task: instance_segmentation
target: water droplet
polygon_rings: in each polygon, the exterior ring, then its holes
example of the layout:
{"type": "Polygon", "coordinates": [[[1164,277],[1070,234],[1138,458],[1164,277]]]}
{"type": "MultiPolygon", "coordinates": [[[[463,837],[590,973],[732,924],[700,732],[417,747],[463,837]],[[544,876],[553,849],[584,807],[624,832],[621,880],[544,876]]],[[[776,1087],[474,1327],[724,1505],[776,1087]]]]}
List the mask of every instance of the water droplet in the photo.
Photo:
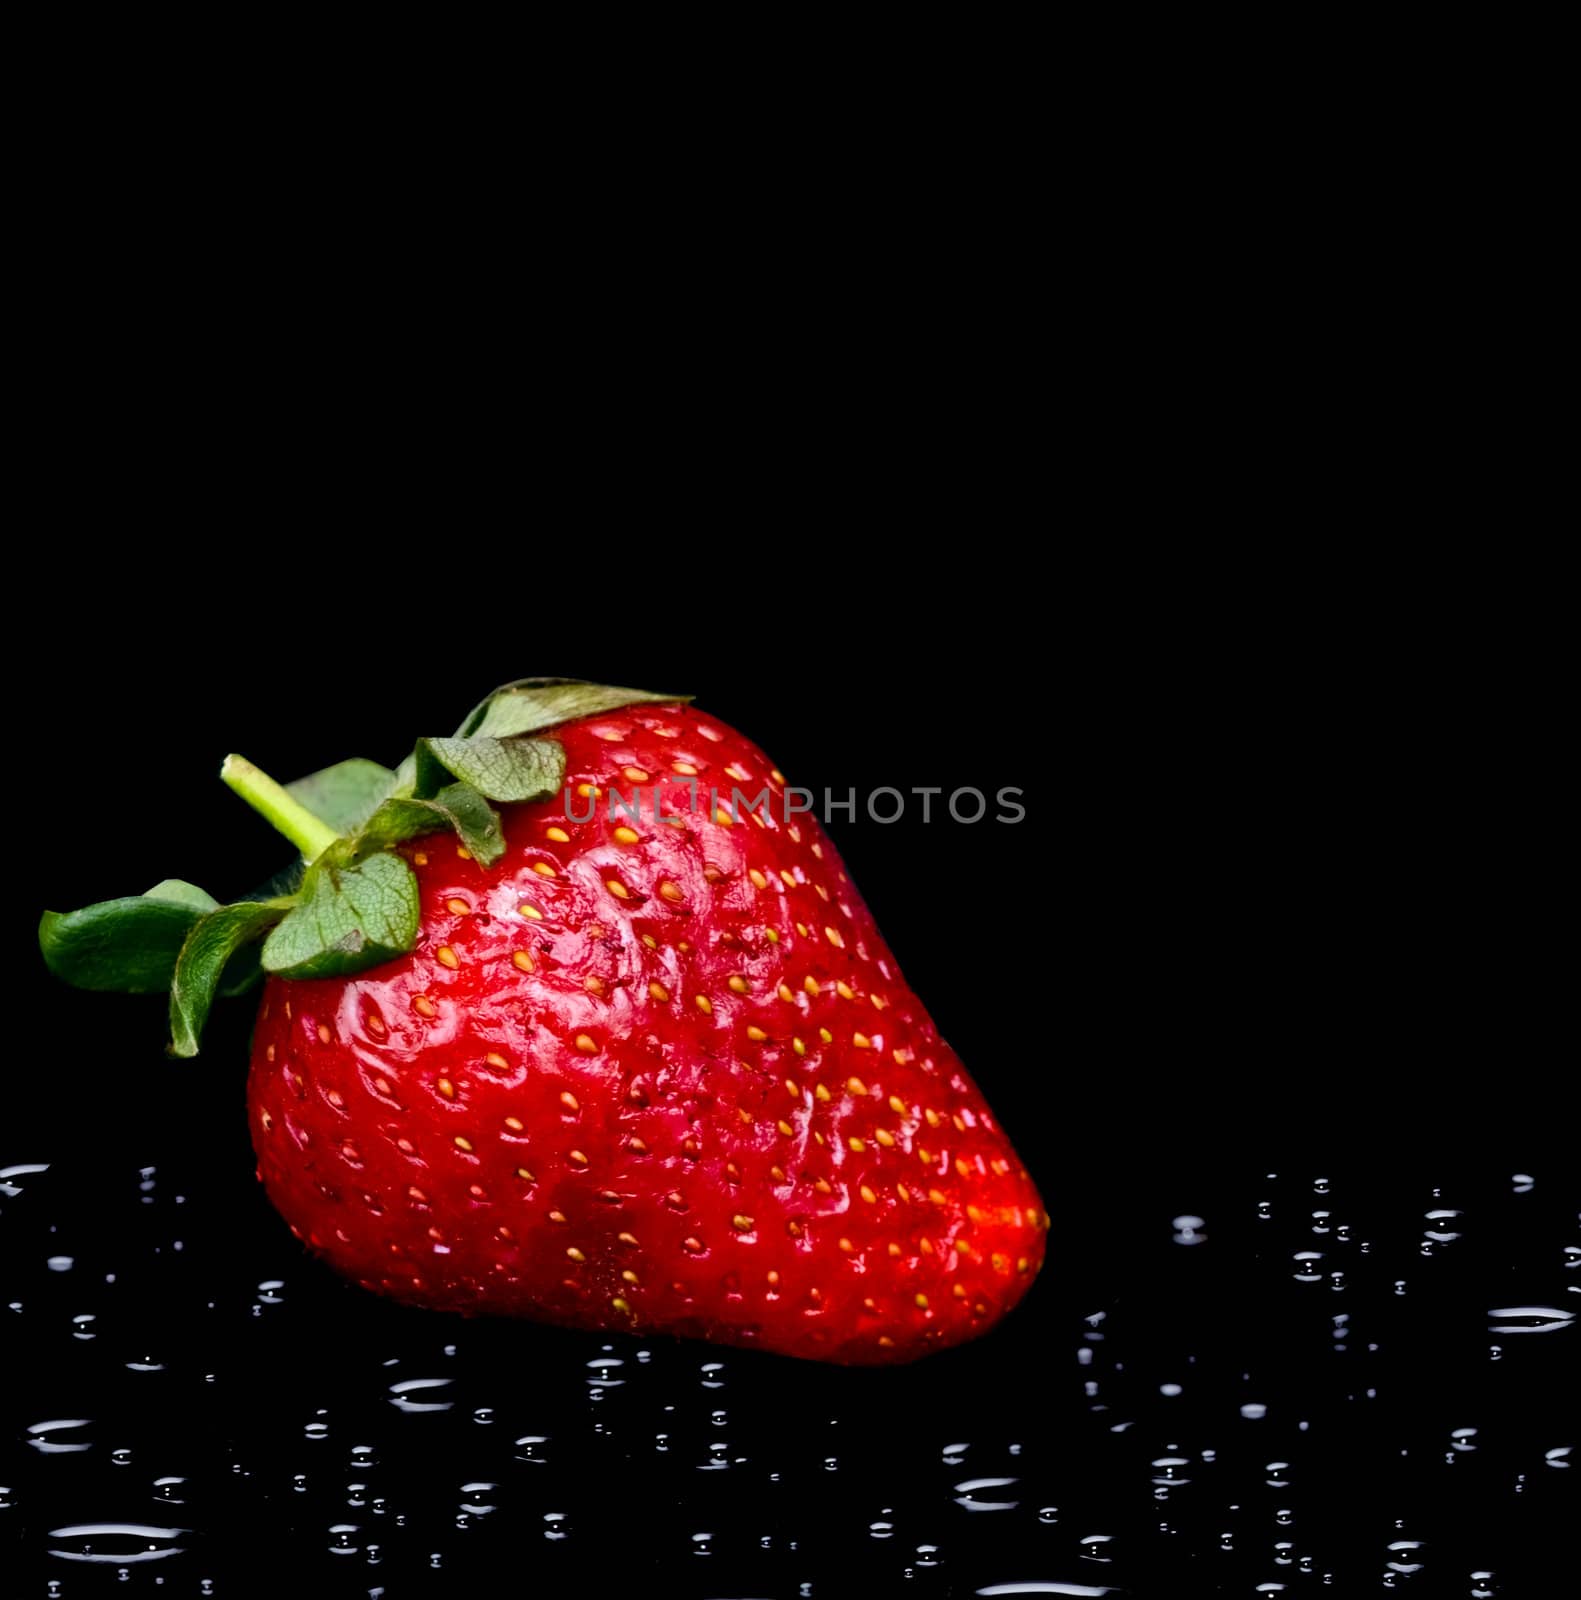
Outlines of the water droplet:
{"type": "Polygon", "coordinates": [[[183,1553],[183,1547],[176,1541],[190,1530],[182,1528],[160,1527],[134,1523],[107,1522],[71,1525],[51,1530],[48,1536],[53,1542],[50,1554],[63,1559],[103,1565],[126,1566],[160,1561],[183,1553]]]}
{"type": "Polygon", "coordinates": [[[1490,1331],[1504,1335],[1519,1334],[1550,1333],[1567,1330],[1574,1325],[1574,1313],[1550,1306],[1536,1305],[1522,1305],[1489,1310],[1490,1331]]]}
{"type": "Polygon", "coordinates": [[[434,1392],[449,1387],[453,1380],[446,1378],[415,1378],[401,1381],[391,1385],[389,1390],[390,1402],[398,1410],[409,1413],[425,1413],[451,1410],[453,1401],[426,1397],[434,1392]]]}
{"type": "Polygon", "coordinates": [[[1020,1481],[1013,1477],[979,1477],[961,1481],[955,1485],[956,1504],[971,1512],[992,1512],[1013,1510],[1019,1505],[1019,1501],[996,1494],[991,1497],[985,1497],[984,1491],[996,1491],[1014,1487],[1020,1481]]]}
{"type": "Polygon", "coordinates": [[[61,1419],[44,1421],[27,1427],[28,1443],[41,1454],[49,1455],[84,1452],[92,1448],[91,1442],[76,1431],[90,1426],[88,1419],[61,1419]]]}

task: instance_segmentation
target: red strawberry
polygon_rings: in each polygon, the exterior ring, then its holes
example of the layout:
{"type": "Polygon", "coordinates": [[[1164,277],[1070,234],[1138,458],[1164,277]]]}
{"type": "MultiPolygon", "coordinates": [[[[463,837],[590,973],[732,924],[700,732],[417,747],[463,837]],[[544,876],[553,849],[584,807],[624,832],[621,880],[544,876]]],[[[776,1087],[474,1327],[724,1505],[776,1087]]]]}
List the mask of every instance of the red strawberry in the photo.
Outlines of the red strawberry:
{"type": "Polygon", "coordinates": [[[746,739],[686,705],[636,704],[560,724],[565,793],[502,808],[504,852],[487,868],[446,831],[396,845],[416,876],[419,920],[411,952],[343,977],[268,980],[257,1024],[247,1100],[259,1174],[273,1202],[308,1246],[366,1287],[424,1307],[520,1315],[584,1328],[676,1333],[848,1364],[904,1361],[984,1332],[1018,1300],[1042,1264],[1046,1218],[1036,1189],[981,1095],[908,986],[823,829],[810,814],[785,816],[783,775],[746,739]],[[771,804],[730,815],[728,795],[768,788],[771,804]],[[608,801],[644,788],[640,820],[608,801]],[[670,816],[655,820],[650,790],[659,782],[670,816]]]}

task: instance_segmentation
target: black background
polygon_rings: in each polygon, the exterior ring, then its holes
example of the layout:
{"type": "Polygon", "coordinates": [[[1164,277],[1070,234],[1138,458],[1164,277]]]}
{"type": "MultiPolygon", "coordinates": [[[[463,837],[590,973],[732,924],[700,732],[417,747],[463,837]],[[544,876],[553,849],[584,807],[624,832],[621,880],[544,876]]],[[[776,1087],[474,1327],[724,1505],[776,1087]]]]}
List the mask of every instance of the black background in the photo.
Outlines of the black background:
{"type": "Polygon", "coordinates": [[[0,1217],[17,1350],[0,1443],[20,1594],[260,1592],[305,1577],[332,1593],[443,1593],[499,1561],[524,1560],[554,1594],[614,1560],[607,1581],[708,1595],[970,1594],[989,1584],[1042,1579],[1161,1595],[1250,1592],[1262,1580],[1342,1593],[1470,1594],[1473,1571],[1494,1570],[1497,1594],[1536,1594],[1559,1533],[1563,1472],[1545,1454],[1574,1440],[1572,1329],[1521,1341],[1494,1367],[1484,1317],[1494,1304],[1559,1303],[1577,1193],[1555,1088],[1564,1068],[1551,1008],[1567,979],[1557,924],[1559,702],[1553,640],[1535,608],[1435,558],[1273,574],[1256,550],[1155,553],[1118,539],[1080,563],[992,517],[868,538],[799,510],[780,531],[668,511],[624,526],[436,523],[412,556],[359,557],[310,520],[277,522],[291,559],[262,584],[246,539],[219,532],[202,568],[158,540],[117,573],[67,540],[13,639],[12,681],[29,730],[14,750],[12,1036],[0,1160],[52,1163],[0,1217]],[[393,763],[419,733],[445,731],[496,681],[542,671],[689,691],[808,787],[1020,786],[1028,813],[1020,824],[834,821],[833,836],[916,988],[1011,1130],[1053,1213],[1048,1269],[1022,1309],[987,1341],[899,1374],[851,1374],[730,1355],[724,1394],[698,1389],[703,1348],[656,1345],[600,1413],[580,1387],[600,1342],[533,1328],[453,1323],[382,1305],[305,1261],[252,1184],[242,1109],[247,1005],[220,1016],[197,1063],[163,1060],[161,1004],[62,991],[36,962],[33,916],[182,875],[225,897],[268,876],[282,851],[214,775],[231,748],[286,778],[354,753],[393,763]],[[183,1526],[188,1555],[115,1571],[49,1556],[52,1529],[101,1520],[183,1526]],[[426,1373],[450,1341],[449,1369],[506,1446],[485,1465],[461,1414],[410,1418],[385,1405],[386,1359],[426,1373]],[[1329,1203],[1371,1247],[1344,1291],[1290,1284],[1309,1209],[1329,1203]],[[41,1457],[25,1428],[63,1416],[96,1419],[93,1450],[41,1457]],[[1216,1451],[1209,1483],[1156,1496],[1149,1460],[1216,1451]],[[1431,1206],[1465,1207],[1464,1237],[1428,1269],[1415,1255],[1431,1206]],[[1020,1476],[1015,1510],[969,1513],[954,1488],[975,1474],[1020,1476]],[[494,1481],[502,1510],[453,1526],[465,1480],[494,1481]],[[1329,1350],[1336,1305],[1366,1324],[1373,1352],[1329,1350]],[[1246,1399],[1270,1403],[1270,1444],[1242,1439],[1246,1399]],[[1397,1539],[1425,1541],[1422,1572],[1390,1573],[1397,1539]],[[694,1470],[724,1433],[738,1463],[715,1478],[694,1470]],[[1482,1428],[1482,1450],[1440,1465],[1459,1426],[1482,1428]],[[1205,1246],[1172,1243],[1179,1214],[1206,1218],[1205,1246]],[[508,1447],[516,1434],[551,1436],[542,1466],[508,1447]],[[77,1302],[101,1318],[94,1342],[70,1339],[77,1302]],[[162,1471],[189,1480],[170,1507],[149,1486],[162,1471]],[[284,1304],[253,1309],[266,1278],[285,1279],[284,1304]],[[51,1275],[40,1258],[68,1247],[78,1264],[51,1275]],[[570,1514],[566,1541],[543,1538],[552,1511],[570,1514]],[[666,1428],[692,1455],[651,1453],[666,1428]],[[1107,1325],[1088,1371],[1075,1348],[1107,1325]]]}

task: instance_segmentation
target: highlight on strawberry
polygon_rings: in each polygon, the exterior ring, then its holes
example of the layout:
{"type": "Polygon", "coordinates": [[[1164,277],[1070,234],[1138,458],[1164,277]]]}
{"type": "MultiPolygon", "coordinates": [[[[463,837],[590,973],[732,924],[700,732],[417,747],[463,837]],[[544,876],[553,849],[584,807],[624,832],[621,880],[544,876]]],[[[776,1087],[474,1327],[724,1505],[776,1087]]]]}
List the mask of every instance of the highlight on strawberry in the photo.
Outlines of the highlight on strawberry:
{"type": "Polygon", "coordinates": [[[283,787],[240,757],[227,758],[221,777],[298,848],[300,858],[259,894],[227,905],[183,881],[41,920],[40,944],[51,971],[81,988],[170,992],[171,1053],[193,1057],[214,997],[261,989],[246,1100],[265,1192],[306,1247],[364,1287],[416,1305],[464,1313],[503,1313],[588,1329],[689,1336],[844,1364],[902,1362],[984,1333],[1019,1300],[1042,1263],[1048,1218],[1033,1182],[973,1081],[911,990],[819,821],[780,808],[787,780],[749,740],[679,697],[543,677],[496,689],[449,738],[424,738],[396,770],[355,758],[283,787]],[[737,791],[772,803],[746,807],[719,798],[737,791]]]}

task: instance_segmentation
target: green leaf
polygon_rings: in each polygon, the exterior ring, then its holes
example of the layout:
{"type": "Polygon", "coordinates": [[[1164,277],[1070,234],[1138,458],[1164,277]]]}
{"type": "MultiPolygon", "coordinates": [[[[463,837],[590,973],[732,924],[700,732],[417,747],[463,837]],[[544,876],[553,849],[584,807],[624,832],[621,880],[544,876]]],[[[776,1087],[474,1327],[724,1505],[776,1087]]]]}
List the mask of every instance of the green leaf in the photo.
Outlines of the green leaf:
{"type": "Polygon", "coordinates": [[[245,902],[212,911],[195,922],[179,952],[170,986],[171,1052],[180,1058],[197,1055],[200,1037],[223,971],[237,951],[284,915],[284,907],[271,903],[245,902]]]}
{"type": "Polygon", "coordinates": [[[447,828],[453,829],[471,854],[484,866],[490,866],[504,853],[504,841],[497,813],[477,791],[463,782],[448,785],[431,798],[394,797],[384,802],[348,846],[348,859],[356,861],[406,839],[447,828]]]}
{"type": "Polygon", "coordinates": [[[339,834],[350,833],[362,824],[392,790],[395,775],[388,769],[370,760],[351,758],[285,785],[290,794],[339,834]]]}
{"type": "Polygon", "coordinates": [[[136,993],[160,993],[169,989],[181,945],[204,911],[189,901],[135,895],[102,902],[68,913],[44,912],[39,925],[40,948],[47,966],[58,977],[78,988],[136,993]]]}
{"type": "Polygon", "coordinates": [[[691,696],[668,695],[560,678],[527,678],[501,686],[474,709],[458,730],[458,737],[487,737],[505,739],[542,731],[561,723],[636,703],[687,703],[691,696]]]}
{"type": "Polygon", "coordinates": [[[272,931],[262,951],[263,969],[292,979],[340,976],[364,969],[410,950],[415,942],[419,919],[418,887],[409,866],[396,855],[378,852],[352,865],[326,858],[309,869],[299,902],[272,931]]]}
{"type": "Polygon", "coordinates": [[[142,898],[157,900],[193,907],[200,913],[216,910],[220,903],[202,889],[183,880],[165,879],[146,892],[142,898]]]}
{"type": "MultiPolygon", "coordinates": [[[[195,924],[220,906],[205,890],[181,880],[164,880],[144,895],[98,903],[68,914],[45,912],[39,930],[41,949],[50,971],[78,988],[157,994],[171,989],[180,953],[195,924]]],[[[225,971],[220,993],[240,994],[256,982],[260,973],[255,951],[243,950],[225,971]]]]}
{"type": "Polygon", "coordinates": [[[565,772],[564,746],[551,739],[499,738],[484,736],[467,738],[436,738],[420,740],[417,749],[417,794],[427,795],[451,777],[462,780],[487,798],[507,803],[544,799],[559,791],[565,772]]]}

